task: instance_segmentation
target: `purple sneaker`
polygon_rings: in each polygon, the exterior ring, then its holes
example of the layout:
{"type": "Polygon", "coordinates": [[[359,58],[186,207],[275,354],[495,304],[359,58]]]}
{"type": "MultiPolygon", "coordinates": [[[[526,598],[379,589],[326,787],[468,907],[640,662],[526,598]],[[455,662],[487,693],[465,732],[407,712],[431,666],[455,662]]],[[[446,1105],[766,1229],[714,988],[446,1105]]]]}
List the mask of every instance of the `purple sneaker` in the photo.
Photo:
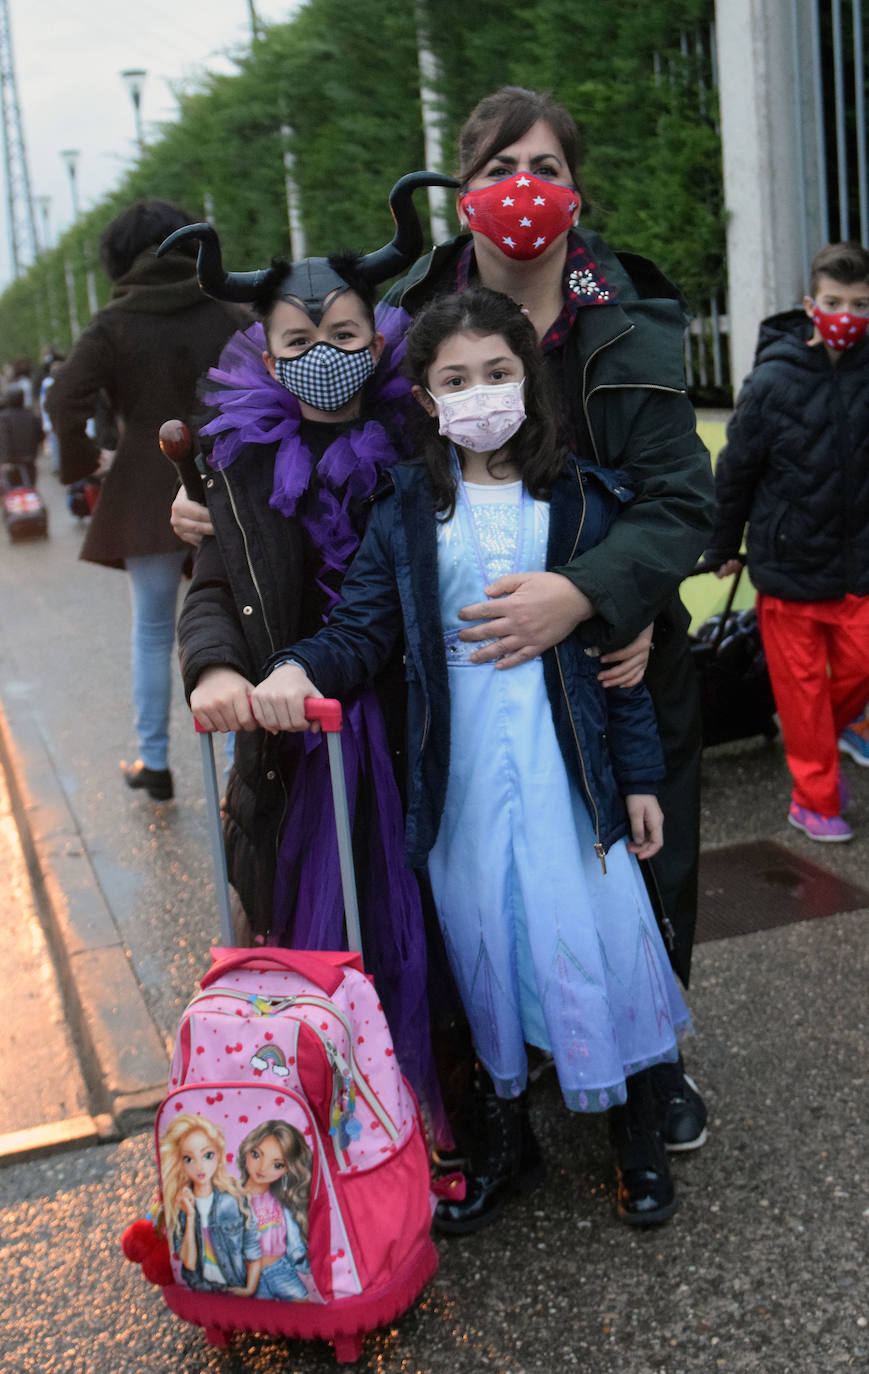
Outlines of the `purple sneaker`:
{"type": "Polygon", "coordinates": [[[788,817],[789,823],[812,839],[821,842],[843,842],[853,839],[853,833],[841,816],[827,817],[792,802],[788,817]]]}

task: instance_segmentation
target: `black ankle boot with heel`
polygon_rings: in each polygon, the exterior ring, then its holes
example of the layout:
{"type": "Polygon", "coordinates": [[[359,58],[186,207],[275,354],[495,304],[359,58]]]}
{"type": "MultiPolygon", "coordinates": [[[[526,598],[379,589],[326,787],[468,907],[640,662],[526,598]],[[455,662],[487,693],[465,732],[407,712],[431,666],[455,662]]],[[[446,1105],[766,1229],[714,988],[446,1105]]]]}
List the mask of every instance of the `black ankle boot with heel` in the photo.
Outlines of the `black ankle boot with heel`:
{"type": "Polygon", "coordinates": [[[678,1207],[663,1139],[660,1102],[654,1090],[651,1069],[627,1078],[627,1102],[610,1110],[610,1131],[618,1173],[617,1209],[620,1218],[627,1224],[641,1226],[656,1225],[669,1219],[678,1207]]]}
{"type": "Polygon", "coordinates": [[[435,1230],[447,1234],[464,1234],[479,1229],[492,1221],[508,1198],[535,1188],[543,1180],[544,1168],[539,1146],[531,1128],[526,1092],[516,1098],[502,1098],[498,1096],[488,1075],[481,1071],[479,1085],[477,1132],[478,1139],[472,1146],[464,1200],[457,1201],[441,1200],[436,1207],[433,1222],[435,1230]]]}

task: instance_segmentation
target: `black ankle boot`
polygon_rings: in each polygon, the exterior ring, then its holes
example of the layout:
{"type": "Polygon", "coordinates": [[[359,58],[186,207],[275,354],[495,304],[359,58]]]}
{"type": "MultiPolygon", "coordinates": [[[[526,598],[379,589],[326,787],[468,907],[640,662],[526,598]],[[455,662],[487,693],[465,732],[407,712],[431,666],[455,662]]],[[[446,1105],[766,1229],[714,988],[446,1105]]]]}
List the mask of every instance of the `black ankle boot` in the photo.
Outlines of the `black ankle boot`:
{"type": "Polygon", "coordinates": [[[517,1193],[530,1191],[542,1181],[544,1169],[539,1147],[530,1124],[526,1093],[511,1099],[498,1097],[487,1074],[481,1074],[481,1095],[478,1099],[481,1142],[472,1150],[470,1171],[466,1175],[466,1196],[460,1201],[441,1200],[436,1207],[433,1222],[435,1229],[446,1234],[463,1234],[479,1229],[493,1220],[506,1200],[517,1193]]]}
{"type": "Polygon", "coordinates": [[[661,1132],[660,1103],[654,1092],[650,1070],[630,1076],[626,1081],[628,1095],[626,1105],[613,1107],[610,1113],[610,1128],[618,1172],[618,1188],[617,1207],[620,1218],[628,1224],[642,1226],[655,1225],[667,1220],[676,1211],[677,1203],[661,1132]]]}

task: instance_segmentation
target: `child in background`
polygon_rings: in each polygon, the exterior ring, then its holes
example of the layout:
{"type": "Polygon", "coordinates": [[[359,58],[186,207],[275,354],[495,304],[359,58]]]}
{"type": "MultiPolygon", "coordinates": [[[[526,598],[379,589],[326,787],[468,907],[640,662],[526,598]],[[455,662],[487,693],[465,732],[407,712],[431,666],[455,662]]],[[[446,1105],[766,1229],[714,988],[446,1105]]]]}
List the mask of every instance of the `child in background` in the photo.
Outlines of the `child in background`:
{"type": "MultiPolygon", "coordinates": [[[[202,540],[178,626],[182,674],[191,709],[204,727],[237,734],[223,810],[228,875],[243,908],[235,942],[261,941],[310,949],[340,949],[344,938],[344,912],[326,751],[296,737],[271,738],[257,727],[248,699],[263,663],[278,646],[315,632],[340,599],[343,573],[359,543],[374,495],[390,466],[403,456],[411,389],[396,368],[407,316],[386,306],[375,317],[376,284],[404,261],[386,252],[313,258],[292,264],[278,259],[259,273],[225,273],[215,231],[199,225],[188,232],[204,242],[199,270],[202,289],[219,299],[250,300],[261,320],[232,337],[203,385],[203,399],[215,412],[202,430],[209,472],[205,483],[212,533],[202,540]]],[[[398,655],[373,682],[344,702],[343,756],[352,818],[365,966],[377,982],[402,1068],[423,1103],[436,1140],[449,1142],[430,1043],[428,987],[430,949],[418,883],[401,864],[402,807],[392,763],[402,744],[405,688],[403,666],[398,655]]],[[[391,194],[400,224],[416,222],[406,183],[403,201],[397,199],[391,194]]]]}
{"type": "Polygon", "coordinates": [[[762,322],[753,372],[743,385],[716,468],[717,515],[712,547],[705,556],[722,577],[733,571],[747,522],[747,565],[757,592],[758,619],[793,784],[788,822],[814,841],[850,841],[853,833],[841,814],[846,794],[836,747],[865,763],[858,731],[846,729],[869,701],[869,340],[869,251],[854,242],[822,247],[812,262],[810,291],[801,310],[790,310],[762,322]]]}
{"type": "Polygon", "coordinates": [[[599,541],[630,496],[621,475],[567,456],[558,444],[547,378],[533,327],[518,305],[502,294],[471,287],[459,296],[441,297],[421,312],[407,338],[407,366],[416,398],[429,416],[420,461],[391,469],[392,493],[375,505],[360,551],[345,579],[341,603],[322,632],[273,658],[273,672],[251,692],[254,715],[268,731],[305,730],[304,698],[321,694],[342,697],[376,672],[403,637],[408,689],[408,796],[405,861],[414,868],[427,863],[445,942],[487,1081],[483,1112],[497,1124],[473,1164],[464,1201],[440,1201],[434,1221],[445,1232],[462,1233],[488,1223],[508,1196],[537,1182],[542,1164],[526,1113],[527,1043],[553,1054],[565,1103],[574,1111],[609,1111],[619,1173],[618,1209],[623,1221],[643,1225],[665,1221],[677,1207],[648,1067],[678,1057],[677,1038],[690,1022],[660,938],[636,860],[660,849],[662,818],[654,793],[664,770],[651,703],[643,686],[606,691],[598,682],[598,664],[575,635],[508,672],[470,661],[475,645],[459,640],[459,612],[501,573],[554,567],[599,541]]]}

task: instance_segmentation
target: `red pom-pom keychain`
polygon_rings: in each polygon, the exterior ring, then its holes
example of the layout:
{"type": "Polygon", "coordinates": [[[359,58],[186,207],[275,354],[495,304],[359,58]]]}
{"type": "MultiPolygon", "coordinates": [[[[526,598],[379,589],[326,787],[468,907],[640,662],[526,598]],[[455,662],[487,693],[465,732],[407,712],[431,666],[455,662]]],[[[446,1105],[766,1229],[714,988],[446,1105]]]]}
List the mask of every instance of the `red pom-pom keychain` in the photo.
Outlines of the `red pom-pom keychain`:
{"type": "Polygon", "coordinates": [[[141,1265],[144,1277],[150,1282],[164,1286],[173,1282],[168,1243],[162,1227],[162,1216],[158,1212],[156,1221],[151,1215],[135,1221],[124,1231],[121,1241],[122,1250],[127,1259],[141,1265]]]}
{"type": "Polygon", "coordinates": [[[122,1236],[121,1244],[124,1255],[130,1261],[141,1264],[156,1244],[159,1238],[152,1221],[145,1219],[138,1219],[128,1226],[122,1236]]]}
{"type": "Polygon", "coordinates": [[[143,1260],[141,1266],[143,1275],[149,1282],[162,1286],[170,1285],[173,1281],[173,1275],[171,1266],[168,1246],[164,1237],[157,1237],[156,1244],[143,1260]]]}

